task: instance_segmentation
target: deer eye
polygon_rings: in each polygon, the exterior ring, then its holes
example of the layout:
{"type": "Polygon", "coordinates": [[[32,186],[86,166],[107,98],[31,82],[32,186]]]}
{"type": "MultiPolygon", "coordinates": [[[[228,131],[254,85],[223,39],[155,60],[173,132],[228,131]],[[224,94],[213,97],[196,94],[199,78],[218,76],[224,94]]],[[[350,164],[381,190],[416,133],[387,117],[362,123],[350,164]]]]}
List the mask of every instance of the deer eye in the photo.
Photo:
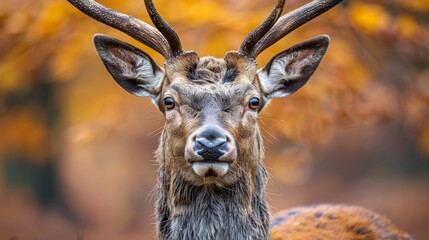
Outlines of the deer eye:
{"type": "Polygon", "coordinates": [[[250,99],[249,102],[249,108],[253,110],[257,110],[258,109],[260,104],[260,100],[258,98],[254,97],[250,99]]]}
{"type": "Polygon", "coordinates": [[[164,105],[167,110],[170,110],[175,108],[175,103],[174,99],[170,97],[166,97],[165,99],[164,97],[164,105]]]}

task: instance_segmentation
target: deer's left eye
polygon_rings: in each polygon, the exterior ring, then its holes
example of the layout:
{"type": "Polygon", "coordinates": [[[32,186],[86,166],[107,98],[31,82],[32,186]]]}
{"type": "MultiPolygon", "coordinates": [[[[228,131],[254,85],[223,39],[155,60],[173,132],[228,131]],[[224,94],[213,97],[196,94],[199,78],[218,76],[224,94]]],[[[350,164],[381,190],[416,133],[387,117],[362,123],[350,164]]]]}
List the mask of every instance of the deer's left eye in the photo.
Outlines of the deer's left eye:
{"type": "Polygon", "coordinates": [[[169,110],[174,109],[175,107],[175,102],[173,98],[169,97],[168,97],[164,99],[164,104],[166,109],[169,110]]]}
{"type": "Polygon", "coordinates": [[[250,109],[254,110],[258,110],[258,109],[260,105],[260,100],[258,98],[254,97],[249,100],[249,104],[248,104],[250,109]]]}

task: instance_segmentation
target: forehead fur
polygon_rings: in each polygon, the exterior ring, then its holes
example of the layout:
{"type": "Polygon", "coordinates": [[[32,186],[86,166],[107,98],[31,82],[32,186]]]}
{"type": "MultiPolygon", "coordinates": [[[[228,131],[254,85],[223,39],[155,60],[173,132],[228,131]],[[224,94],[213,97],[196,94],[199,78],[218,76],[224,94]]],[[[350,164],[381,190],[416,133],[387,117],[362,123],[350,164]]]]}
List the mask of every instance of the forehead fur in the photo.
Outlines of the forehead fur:
{"type": "Polygon", "coordinates": [[[239,81],[244,78],[250,81],[253,81],[256,74],[256,62],[250,60],[235,52],[231,52],[227,53],[224,59],[217,58],[209,56],[199,58],[195,52],[188,52],[180,56],[167,62],[165,66],[165,72],[168,79],[167,86],[178,79],[184,80],[185,79],[189,81],[201,84],[208,83],[228,83],[236,81],[239,81]]]}
{"type": "MultiPolygon", "coordinates": [[[[194,68],[189,70],[188,77],[190,81],[200,81],[210,83],[220,83],[224,82],[226,74],[228,70],[228,67],[225,60],[212,57],[209,56],[201,58],[194,68]]],[[[230,76],[233,77],[235,76],[230,76]]]]}

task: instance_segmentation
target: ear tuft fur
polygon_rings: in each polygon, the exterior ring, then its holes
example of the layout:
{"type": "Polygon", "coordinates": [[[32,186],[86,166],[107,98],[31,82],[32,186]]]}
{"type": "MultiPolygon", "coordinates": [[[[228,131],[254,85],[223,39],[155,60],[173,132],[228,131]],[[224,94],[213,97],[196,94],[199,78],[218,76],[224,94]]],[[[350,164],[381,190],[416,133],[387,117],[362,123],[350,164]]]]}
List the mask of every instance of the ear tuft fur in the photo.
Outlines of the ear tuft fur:
{"type": "Polygon", "coordinates": [[[123,87],[127,91],[137,96],[156,98],[159,93],[164,74],[163,70],[157,65],[149,55],[137,48],[129,44],[108,36],[100,34],[94,35],[94,44],[101,59],[109,72],[119,85],[123,87]]]}
{"type": "Polygon", "coordinates": [[[270,60],[268,64],[258,72],[258,76],[265,95],[268,98],[275,98],[288,96],[296,91],[306,83],[312,75],[318,66],[326,51],[329,44],[329,37],[326,35],[322,35],[296,45],[278,54],[270,60]]]}

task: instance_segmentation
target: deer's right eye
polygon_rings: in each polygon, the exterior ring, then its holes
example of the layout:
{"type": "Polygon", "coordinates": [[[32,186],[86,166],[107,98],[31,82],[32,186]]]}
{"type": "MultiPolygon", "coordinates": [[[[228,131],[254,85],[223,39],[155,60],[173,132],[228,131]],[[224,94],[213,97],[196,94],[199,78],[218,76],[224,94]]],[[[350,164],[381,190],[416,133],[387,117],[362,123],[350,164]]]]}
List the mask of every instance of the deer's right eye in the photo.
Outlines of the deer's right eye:
{"type": "Polygon", "coordinates": [[[253,110],[258,110],[260,104],[260,100],[258,98],[254,97],[250,99],[249,104],[249,108],[253,110]]]}
{"type": "Polygon", "coordinates": [[[164,105],[167,110],[170,110],[175,108],[175,102],[173,98],[169,97],[168,97],[164,99],[164,105]]]}

